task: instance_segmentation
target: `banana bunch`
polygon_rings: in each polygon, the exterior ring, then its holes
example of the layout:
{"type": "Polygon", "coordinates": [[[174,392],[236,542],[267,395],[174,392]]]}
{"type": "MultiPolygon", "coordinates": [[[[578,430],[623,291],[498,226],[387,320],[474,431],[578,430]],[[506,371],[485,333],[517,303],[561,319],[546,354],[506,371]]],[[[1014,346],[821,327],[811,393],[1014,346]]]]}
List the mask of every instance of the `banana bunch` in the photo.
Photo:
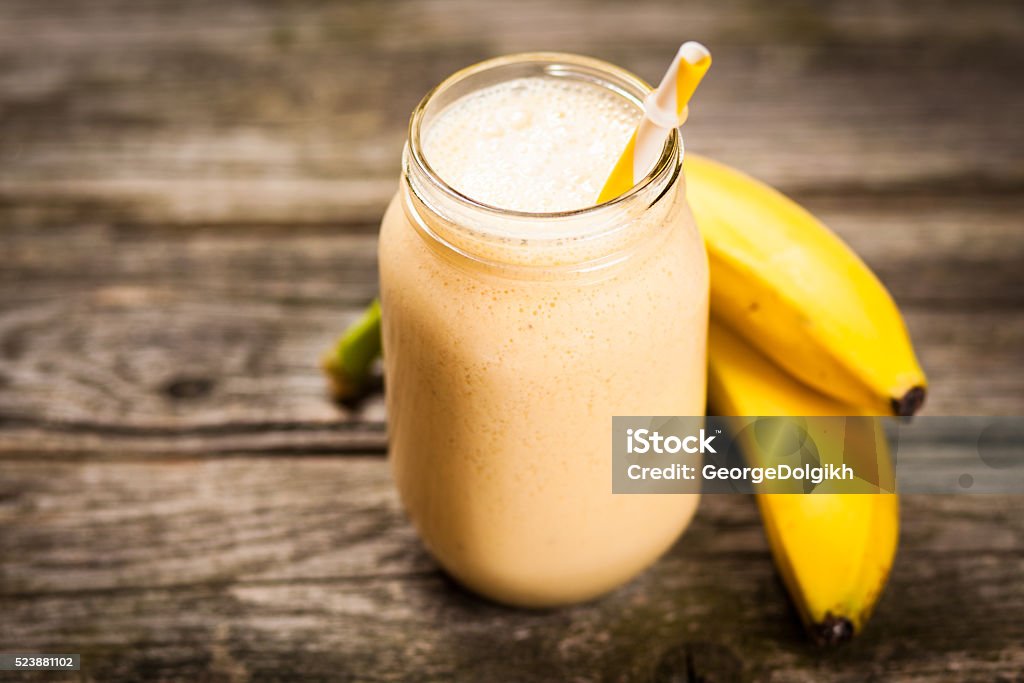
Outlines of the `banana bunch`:
{"type": "MultiPolygon", "coordinates": [[[[838,238],[808,212],[773,189],[719,163],[688,152],[685,162],[688,200],[707,245],[711,274],[711,323],[709,345],[709,405],[717,414],[741,416],[849,416],[912,415],[924,402],[926,383],[901,317],[890,295],[863,262],[838,238]]],[[[813,638],[824,645],[844,641],[862,630],[883,588],[896,551],[898,532],[898,502],[896,494],[812,494],[758,494],[758,502],[773,556],[789,592],[813,638]]],[[[358,389],[379,351],[380,309],[374,304],[322,360],[340,399],[358,389]]],[[[845,443],[830,444],[827,438],[817,440],[818,447],[841,454],[857,442],[882,471],[877,482],[892,478],[885,438],[877,418],[849,421],[845,443]]],[[[741,446],[750,464],[768,463],[773,456],[756,438],[740,439],[741,446]]]]}
{"type": "MultiPolygon", "coordinates": [[[[877,278],[843,242],[803,208],[766,185],[722,164],[690,153],[685,161],[689,202],[706,243],[711,271],[711,322],[709,334],[709,406],[716,414],[742,416],[801,416],[912,415],[924,401],[926,382],[897,307],[877,278]]],[[[835,644],[849,639],[863,628],[884,587],[896,551],[898,535],[898,497],[894,494],[846,494],[817,492],[812,495],[758,494],[758,504],[776,565],[810,635],[820,644],[835,644]]],[[[828,437],[814,439],[827,457],[853,449],[879,465],[877,482],[893,479],[887,444],[878,419],[848,420],[844,443],[830,442],[828,437]]],[[[768,464],[774,457],[757,438],[741,434],[740,445],[750,465],[768,464]]]]}

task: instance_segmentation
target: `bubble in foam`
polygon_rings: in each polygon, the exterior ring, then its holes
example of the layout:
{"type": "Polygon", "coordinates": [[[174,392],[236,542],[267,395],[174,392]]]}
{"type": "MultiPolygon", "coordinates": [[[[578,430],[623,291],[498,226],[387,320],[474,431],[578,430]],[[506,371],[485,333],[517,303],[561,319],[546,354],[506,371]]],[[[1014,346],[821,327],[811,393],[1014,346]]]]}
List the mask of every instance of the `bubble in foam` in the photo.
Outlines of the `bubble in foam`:
{"type": "Polygon", "coordinates": [[[573,210],[592,205],[642,115],[634,103],[594,83],[551,77],[533,77],[508,81],[474,92],[458,100],[442,111],[424,132],[424,153],[431,166],[449,185],[477,201],[508,210],[544,212],[573,210]]]}

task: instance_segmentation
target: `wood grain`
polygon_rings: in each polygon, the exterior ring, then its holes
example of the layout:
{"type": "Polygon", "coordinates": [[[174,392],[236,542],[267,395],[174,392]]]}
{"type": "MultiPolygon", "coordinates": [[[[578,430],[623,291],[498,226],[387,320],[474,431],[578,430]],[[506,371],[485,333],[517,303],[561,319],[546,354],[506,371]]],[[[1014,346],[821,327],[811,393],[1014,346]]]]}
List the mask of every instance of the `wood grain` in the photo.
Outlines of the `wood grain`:
{"type": "MultiPolygon", "coordinates": [[[[384,449],[384,408],[378,391],[356,405],[341,407],[330,404],[316,361],[376,290],[375,237],[369,229],[353,233],[318,224],[256,225],[243,228],[129,225],[97,223],[40,225],[14,213],[0,237],[5,259],[0,281],[0,361],[0,452],[100,455],[125,453],[346,452],[384,449]]],[[[1024,411],[1024,281],[1019,274],[1024,241],[1019,222],[1024,200],[1009,197],[977,199],[894,201],[835,198],[810,200],[809,206],[837,229],[882,277],[902,307],[933,388],[926,409],[930,414],[1018,414],[1024,411]]]]}
{"type": "Polygon", "coordinates": [[[694,524],[667,557],[635,581],[603,600],[571,609],[531,612],[498,607],[463,592],[434,567],[401,514],[381,458],[332,459],[240,457],[227,459],[158,459],[121,463],[39,463],[0,460],[0,538],[6,551],[0,563],[0,632],[24,648],[82,651],[90,679],[137,678],[235,680],[611,680],[765,680],[847,682],[870,680],[1016,680],[1022,666],[1024,590],[1024,502],[1018,496],[905,497],[901,548],[887,595],[864,637],[837,653],[821,654],[807,644],[774,573],[751,498],[707,495],[694,524]]]}
{"type": "Polygon", "coordinates": [[[423,94],[452,71],[480,59],[515,51],[558,48],[608,59],[654,80],[683,35],[701,37],[715,52],[715,69],[703,87],[686,130],[690,148],[720,157],[797,194],[829,192],[945,195],[970,191],[1018,194],[1023,187],[1024,89],[1020,88],[1022,12],[1019,1],[990,1],[964,12],[957,3],[885,2],[861,13],[838,1],[814,4],[791,0],[775,3],[651,0],[631,2],[513,0],[436,2],[352,0],[341,3],[190,2],[88,3],[11,0],[0,5],[0,112],[0,199],[46,213],[70,204],[101,215],[146,222],[374,221],[393,190],[408,114],[423,94]]]}

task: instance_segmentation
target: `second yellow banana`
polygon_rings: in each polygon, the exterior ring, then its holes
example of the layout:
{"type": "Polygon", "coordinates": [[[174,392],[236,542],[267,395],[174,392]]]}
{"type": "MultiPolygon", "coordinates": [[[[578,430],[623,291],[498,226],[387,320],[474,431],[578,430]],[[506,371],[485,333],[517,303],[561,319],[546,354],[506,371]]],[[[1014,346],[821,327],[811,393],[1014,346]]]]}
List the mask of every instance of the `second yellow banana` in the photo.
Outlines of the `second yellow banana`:
{"type": "MultiPolygon", "coordinates": [[[[789,593],[813,639],[822,644],[838,644],[861,632],[882,592],[896,552],[898,533],[898,497],[894,494],[816,492],[812,494],[758,494],[758,502],[773,557],[789,593]]],[[[856,415],[861,411],[823,396],[794,380],[725,327],[712,320],[709,341],[709,407],[713,414],[745,416],[837,416],[856,415]]],[[[878,461],[880,481],[891,478],[891,462],[879,420],[850,420],[847,428],[866,432],[854,435],[867,444],[868,456],[878,461]]],[[[740,439],[741,448],[751,465],[762,465],[771,457],[754,438],[740,439]]],[[[818,440],[819,447],[828,444],[827,440],[818,440]]]]}

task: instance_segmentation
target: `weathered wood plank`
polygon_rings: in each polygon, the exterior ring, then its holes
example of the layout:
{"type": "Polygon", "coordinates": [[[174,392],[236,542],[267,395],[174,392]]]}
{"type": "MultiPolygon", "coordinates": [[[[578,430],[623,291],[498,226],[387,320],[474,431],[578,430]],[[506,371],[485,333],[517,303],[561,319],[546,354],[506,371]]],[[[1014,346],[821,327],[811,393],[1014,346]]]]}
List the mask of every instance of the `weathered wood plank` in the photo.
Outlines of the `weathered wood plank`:
{"type": "MultiPolygon", "coordinates": [[[[376,290],[375,237],[371,228],[358,233],[337,232],[330,225],[207,227],[114,225],[102,223],[56,224],[45,228],[11,213],[12,219],[0,237],[5,256],[0,282],[0,450],[78,454],[238,452],[334,452],[384,448],[384,408],[379,392],[357,405],[339,409],[328,401],[316,359],[376,290]]],[[[1024,235],[1019,229],[1020,199],[899,202],[817,198],[809,205],[851,242],[880,275],[906,310],[908,323],[933,384],[927,410],[934,414],[1010,414],[1024,412],[1024,283],[1019,274],[1024,235]]]]}
{"type": "MultiPolygon", "coordinates": [[[[117,456],[133,453],[173,454],[261,452],[268,453],[340,453],[369,449],[382,453],[385,443],[383,402],[378,392],[354,408],[338,408],[328,400],[318,367],[311,361],[334,335],[337,318],[331,311],[311,314],[289,313],[287,331],[278,329],[269,343],[264,327],[275,324],[254,307],[208,304],[195,316],[192,304],[165,304],[166,313],[151,319],[133,309],[127,314],[97,306],[53,306],[47,319],[89,317],[92,326],[54,328],[50,334],[32,335],[21,355],[0,364],[6,384],[0,391],[0,452],[62,456],[117,456]],[[230,334],[239,340],[223,347],[218,340],[230,334]],[[175,321],[173,330],[162,330],[169,320],[175,321]]],[[[1018,414],[1022,411],[1021,342],[1024,337],[1024,319],[1002,313],[938,313],[910,310],[907,319],[932,382],[928,414],[1018,414]]]]}
{"type": "Polygon", "coordinates": [[[0,389],[0,451],[15,446],[49,451],[48,443],[63,452],[116,452],[133,443],[148,451],[146,443],[169,452],[262,450],[315,452],[379,447],[383,440],[383,403],[378,395],[351,408],[340,408],[331,403],[318,363],[319,356],[332,342],[355,309],[339,305],[306,308],[269,303],[235,302],[149,290],[100,289],[90,293],[29,304],[3,316],[5,353],[0,368],[4,380],[0,389]]]}
{"type": "MultiPolygon", "coordinates": [[[[384,419],[379,397],[340,414],[326,402],[315,359],[375,289],[374,242],[372,235],[335,235],[330,227],[249,228],[226,234],[218,230],[120,229],[115,226],[88,225],[40,230],[13,226],[0,237],[7,258],[0,278],[10,284],[1,295],[0,413],[7,429],[4,445],[94,451],[109,445],[116,450],[339,450],[382,446],[382,433],[356,434],[347,423],[384,419]]],[[[928,409],[934,413],[1020,413],[1024,399],[1024,333],[1020,326],[1021,279],[1018,266],[1024,235],[1018,230],[1019,201],[995,202],[959,202],[931,208],[913,205],[901,210],[818,201],[811,204],[861,252],[908,309],[908,320],[934,384],[928,409]]]]}
{"type": "Polygon", "coordinates": [[[93,679],[182,678],[355,680],[670,680],[693,668],[717,681],[737,672],[752,680],[820,681],[909,680],[1013,680],[1024,665],[1024,625],[1018,617],[1024,605],[1024,498],[991,496],[915,497],[904,498],[902,544],[888,592],[864,638],[837,653],[819,654],[807,645],[774,573],[751,498],[706,496],[696,521],[673,550],[641,578],[603,600],[567,610],[527,612],[494,606],[461,591],[436,570],[402,517],[381,459],[234,458],[113,463],[40,463],[0,460],[0,633],[20,647],[82,651],[93,679]]]}
{"type": "MultiPolygon", "coordinates": [[[[376,293],[376,234],[383,206],[371,222],[350,224],[289,222],[224,225],[140,225],[93,217],[85,210],[67,207],[50,221],[20,207],[0,207],[0,248],[4,256],[0,269],[0,308],[96,289],[143,289],[239,301],[255,301],[278,305],[363,304],[376,293]]],[[[1024,195],[997,197],[900,198],[871,196],[814,196],[804,204],[846,239],[878,274],[902,305],[939,309],[1020,308],[1024,299],[1024,281],[1018,274],[1024,255],[1024,233],[1020,229],[1024,195]]]]}
{"type": "MultiPolygon", "coordinates": [[[[151,313],[152,299],[145,297],[130,306],[83,300],[37,307],[32,327],[23,323],[4,335],[9,353],[0,363],[5,385],[0,389],[0,452],[32,450],[37,453],[111,455],[128,452],[175,453],[299,452],[325,453],[384,448],[384,407],[378,392],[354,407],[340,408],[330,403],[315,359],[336,333],[340,318],[327,308],[313,311],[290,310],[285,325],[279,325],[280,312],[269,306],[163,300],[161,313],[151,313]]],[[[912,308],[907,318],[933,382],[928,412],[935,414],[1015,414],[1022,410],[1021,341],[1024,337],[1024,318],[998,313],[936,313],[912,308]]]]}
{"type": "Polygon", "coordinates": [[[971,191],[1020,194],[1024,179],[1019,160],[1024,147],[1024,92],[1020,86],[1022,20],[1019,2],[987,2],[966,12],[957,3],[887,2],[859,12],[838,1],[807,6],[792,1],[763,10],[747,2],[644,0],[623,5],[575,0],[557,4],[532,0],[428,2],[228,3],[46,3],[18,0],[0,6],[0,199],[44,213],[87,204],[95,214],[148,222],[373,221],[393,189],[408,112],[429,87],[454,70],[482,58],[513,51],[556,48],[601,56],[654,79],[682,35],[699,37],[714,49],[716,64],[686,129],[691,148],[709,152],[797,193],[830,192],[944,193],[971,191]]]}
{"type": "MultiPolygon", "coordinates": [[[[114,462],[35,462],[8,456],[0,458],[0,514],[5,550],[2,591],[6,594],[21,595],[87,591],[104,592],[234,581],[262,583],[413,575],[433,570],[433,565],[404,521],[383,458],[357,455],[344,459],[296,457],[266,458],[245,456],[231,458],[143,458],[114,462]]],[[[906,496],[911,507],[903,539],[909,546],[935,553],[1008,552],[1024,549],[1024,519],[1015,513],[1024,505],[1024,498],[986,495],[938,496],[906,496]]],[[[700,538],[685,554],[697,556],[740,555],[761,547],[755,507],[721,502],[730,496],[708,495],[703,505],[709,528],[687,532],[700,538]]],[[[927,445],[905,446],[905,452],[916,457],[927,445]]]]}

